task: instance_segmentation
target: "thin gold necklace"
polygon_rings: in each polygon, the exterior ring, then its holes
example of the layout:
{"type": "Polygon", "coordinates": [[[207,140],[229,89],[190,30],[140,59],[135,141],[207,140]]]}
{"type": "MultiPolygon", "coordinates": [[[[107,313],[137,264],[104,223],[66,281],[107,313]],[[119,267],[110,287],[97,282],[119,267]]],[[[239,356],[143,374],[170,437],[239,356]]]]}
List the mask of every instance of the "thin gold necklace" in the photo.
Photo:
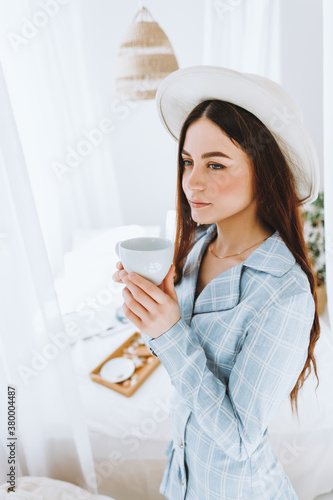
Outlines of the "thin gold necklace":
{"type": "Polygon", "coordinates": [[[242,251],[231,255],[222,256],[218,256],[212,249],[211,246],[208,247],[209,251],[216,257],[220,259],[228,258],[230,257],[237,256],[243,253],[244,253],[248,250],[252,248],[260,243],[264,242],[264,241],[269,238],[267,237],[262,240],[254,244],[242,251]]]}

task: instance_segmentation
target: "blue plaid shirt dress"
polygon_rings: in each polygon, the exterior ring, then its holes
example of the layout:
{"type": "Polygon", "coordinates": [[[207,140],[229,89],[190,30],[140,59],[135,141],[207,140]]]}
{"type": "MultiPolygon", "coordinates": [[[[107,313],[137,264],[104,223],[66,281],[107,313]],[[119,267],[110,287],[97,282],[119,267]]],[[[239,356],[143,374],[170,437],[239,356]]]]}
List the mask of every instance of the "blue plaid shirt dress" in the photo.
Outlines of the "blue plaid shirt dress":
{"type": "Polygon", "coordinates": [[[283,400],[290,394],[306,361],[315,308],[308,279],[285,244],[277,231],[255,249],[245,261],[227,270],[212,280],[194,300],[199,268],[206,248],[216,234],[216,224],[198,230],[195,242],[185,261],[182,280],[175,286],[181,312],[181,320],[156,339],[142,333],[145,343],[166,368],[175,389],[171,409],[172,440],[166,452],[168,460],[160,487],[160,493],[170,500],[297,500],[297,496],[270,443],[267,431],[268,424],[283,400]]]}

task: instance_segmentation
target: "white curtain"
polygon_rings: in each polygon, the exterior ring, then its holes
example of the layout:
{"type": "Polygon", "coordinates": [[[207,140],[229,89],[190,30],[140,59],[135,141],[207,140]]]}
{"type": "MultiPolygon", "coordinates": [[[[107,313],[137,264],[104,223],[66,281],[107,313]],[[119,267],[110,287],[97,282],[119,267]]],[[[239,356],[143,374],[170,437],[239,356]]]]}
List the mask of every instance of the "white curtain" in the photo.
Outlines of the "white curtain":
{"type": "Polygon", "coordinates": [[[0,6],[0,110],[0,387],[1,406],[0,423],[0,482],[5,483],[8,474],[6,419],[7,384],[16,386],[17,475],[46,476],[76,483],[93,492],[97,491],[95,473],[88,432],[81,405],[66,336],[54,288],[54,275],[61,270],[64,252],[70,250],[73,231],[119,225],[123,223],[113,166],[109,137],[114,128],[109,111],[113,104],[110,97],[100,92],[98,76],[94,70],[95,55],[89,35],[89,23],[84,21],[81,12],[82,3],[77,0],[18,0],[14,2],[2,2],[0,6]]]}
{"type": "Polygon", "coordinates": [[[0,57],[11,100],[46,246],[54,275],[61,270],[63,254],[71,249],[72,233],[76,230],[96,229],[123,224],[111,148],[112,131],[117,127],[117,117],[111,112],[115,103],[112,99],[111,85],[107,86],[100,78],[97,67],[104,61],[96,61],[100,55],[99,47],[93,37],[91,22],[83,13],[81,0],[15,0],[15,2],[0,2],[0,57]]]}
{"type": "Polygon", "coordinates": [[[88,433],[82,411],[68,346],[69,337],[65,335],[54,289],[52,275],[40,227],[21,146],[2,70],[0,66],[0,283],[0,366],[1,419],[0,424],[1,448],[0,483],[6,482],[9,464],[6,459],[7,432],[6,417],[7,385],[16,387],[16,425],[15,434],[17,438],[16,455],[16,475],[45,476],[64,480],[84,486],[96,493],[96,480],[88,433]]]}
{"type": "Polygon", "coordinates": [[[324,57],[324,69],[323,73],[324,85],[324,189],[325,211],[325,238],[326,260],[326,282],[328,301],[328,311],[331,327],[333,323],[333,143],[332,141],[333,131],[333,36],[332,26],[333,20],[333,4],[331,0],[323,0],[323,7],[324,37],[323,41],[324,57]]]}
{"type": "Polygon", "coordinates": [[[259,74],[278,81],[280,77],[279,54],[279,0],[252,0],[248,2],[241,0],[205,0],[205,12],[204,51],[203,64],[217,65],[238,71],[259,74]]]}

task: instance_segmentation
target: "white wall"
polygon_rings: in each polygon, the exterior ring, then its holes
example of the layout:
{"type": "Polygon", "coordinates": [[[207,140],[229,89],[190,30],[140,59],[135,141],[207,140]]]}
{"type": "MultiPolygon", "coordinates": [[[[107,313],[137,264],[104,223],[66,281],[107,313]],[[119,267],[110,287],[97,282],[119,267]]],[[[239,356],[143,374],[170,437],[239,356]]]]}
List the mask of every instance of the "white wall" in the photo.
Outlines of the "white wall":
{"type": "Polygon", "coordinates": [[[323,9],[322,0],[280,0],[281,44],[281,83],[298,102],[303,112],[304,123],[314,141],[317,151],[321,168],[321,176],[320,189],[323,190],[323,9]]]}

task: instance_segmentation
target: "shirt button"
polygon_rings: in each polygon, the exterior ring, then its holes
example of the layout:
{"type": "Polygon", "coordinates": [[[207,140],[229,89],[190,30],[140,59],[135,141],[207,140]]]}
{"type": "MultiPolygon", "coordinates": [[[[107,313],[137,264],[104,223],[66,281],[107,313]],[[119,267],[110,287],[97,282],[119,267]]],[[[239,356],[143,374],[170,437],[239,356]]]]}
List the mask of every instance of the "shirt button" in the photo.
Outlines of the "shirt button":
{"type": "Polygon", "coordinates": [[[184,487],[185,483],[185,479],[183,477],[181,483],[184,487]]]}
{"type": "Polygon", "coordinates": [[[152,355],[156,357],[159,357],[157,355],[151,347],[149,347],[149,349],[152,355]]]}
{"type": "Polygon", "coordinates": [[[184,445],[182,440],[183,439],[179,438],[178,443],[179,447],[182,449],[184,445]]]}

